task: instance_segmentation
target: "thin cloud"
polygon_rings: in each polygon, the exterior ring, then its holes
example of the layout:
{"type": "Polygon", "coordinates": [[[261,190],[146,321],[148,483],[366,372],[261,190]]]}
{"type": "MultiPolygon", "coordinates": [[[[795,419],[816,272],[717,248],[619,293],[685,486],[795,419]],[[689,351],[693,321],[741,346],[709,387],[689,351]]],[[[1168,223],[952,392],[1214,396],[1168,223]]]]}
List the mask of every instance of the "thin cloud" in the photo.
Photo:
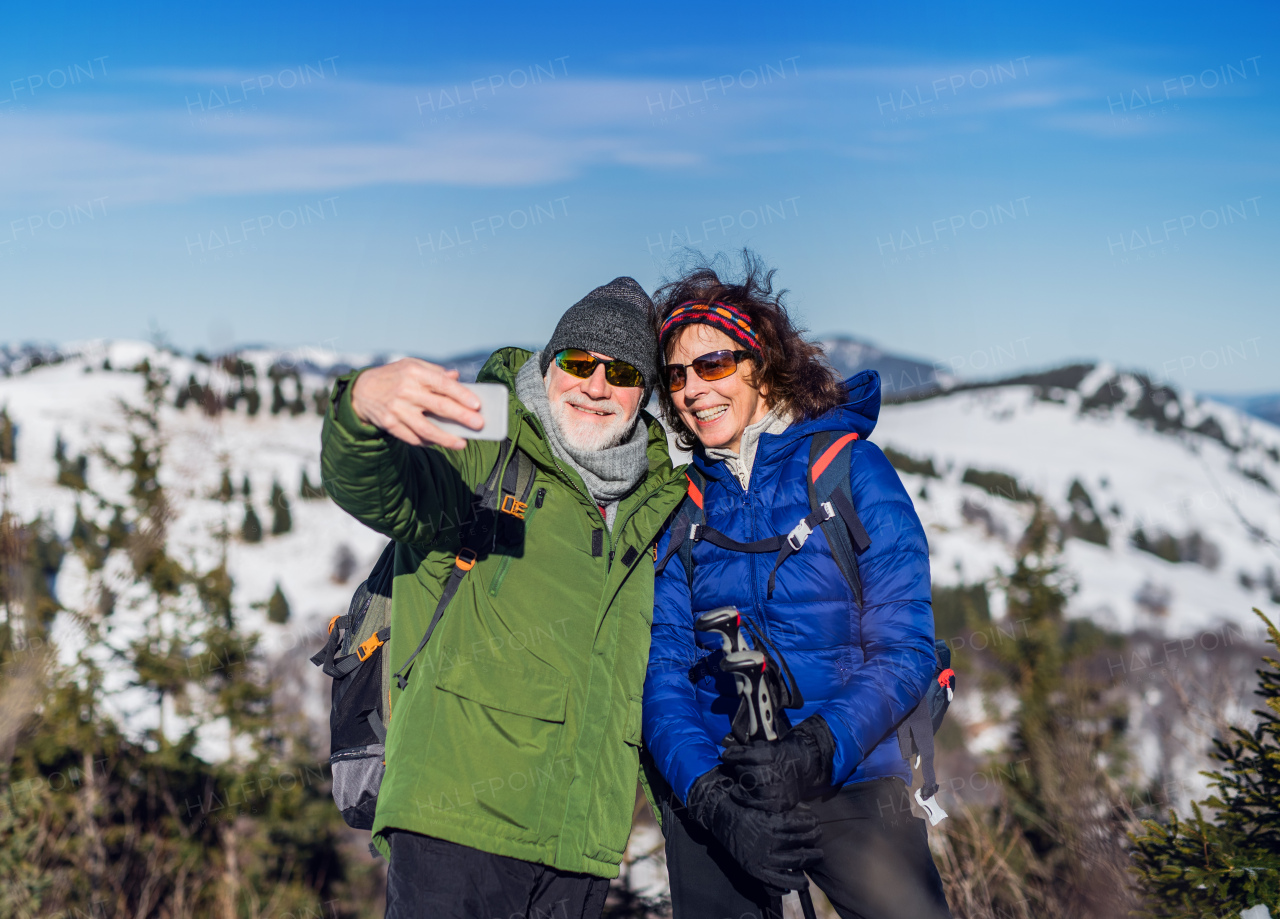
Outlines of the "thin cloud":
{"type": "Polygon", "coordinates": [[[522,86],[387,82],[349,78],[339,70],[291,88],[258,79],[273,68],[160,69],[133,71],[87,95],[57,97],[48,107],[6,115],[0,149],[10,182],[0,185],[0,205],[107,196],[115,206],[206,197],[337,190],[379,184],[491,186],[533,185],[567,180],[601,167],[680,171],[733,157],[815,151],[862,160],[925,156],[917,149],[939,138],[1003,130],[1009,118],[1026,128],[1101,136],[1132,136],[1192,127],[1118,123],[1105,112],[1105,86],[1134,79],[1089,68],[1085,62],[1027,57],[1007,61],[926,63],[899,67],[809,68],[797,60],[779,74],[778,67],[665,79],[592,78],[562,75],[522,86]],[[926,106],[923,94],[939,89],[948,101],[926,106]]]}

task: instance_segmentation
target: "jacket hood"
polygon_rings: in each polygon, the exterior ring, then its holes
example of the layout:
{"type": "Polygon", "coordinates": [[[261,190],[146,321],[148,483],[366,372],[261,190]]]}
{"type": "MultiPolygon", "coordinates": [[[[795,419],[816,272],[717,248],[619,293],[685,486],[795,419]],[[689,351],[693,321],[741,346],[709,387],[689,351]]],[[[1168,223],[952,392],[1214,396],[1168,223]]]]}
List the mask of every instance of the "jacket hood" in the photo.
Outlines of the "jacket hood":
{"type": "MultiPolygon", "coordinates": [[[[881,404],[881,381],[877,370],[867,369],[844,380],[848,401],[828,411],[818,418],[793,424],[779,435],[762,434],[753,465],[753,472],[788,454],[795,443],[823,431],[857,432],[860,439],[867,439],[872,434],[877,422],[881,404]]],[[[710,460],[700,445],[693,450],[693,463],[709,478],[718,478],[729,473],[723,462],[710,460]]]]}
{"type": "Polygon", "coordinates": [[[514,393],[515,378],[521,368],[531,357],[533,352],[522,348],[506,347],[492,353],[478,373],[477,382],[501,383],[514,393]]]}

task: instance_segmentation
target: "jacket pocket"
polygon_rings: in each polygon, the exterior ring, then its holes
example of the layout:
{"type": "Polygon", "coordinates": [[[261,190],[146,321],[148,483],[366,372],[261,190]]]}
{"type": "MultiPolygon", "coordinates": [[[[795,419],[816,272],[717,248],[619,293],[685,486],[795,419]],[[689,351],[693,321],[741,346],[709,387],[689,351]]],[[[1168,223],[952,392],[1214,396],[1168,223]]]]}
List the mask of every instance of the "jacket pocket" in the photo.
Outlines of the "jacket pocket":
{"type": "Polygon", "coordinates": [[[642,720],[643,696],[630,699],[625,738],[626,743],[639,747],[642,743],[642,720]]]}
{"type": "Polygon", "coordinates": [[[414,805],[422,821],[413,831],[429,834],[433,819],[443,820],[461,828],[460,844],[483,848],[497,837],[532,846],[547,846],[556,834],[556,820],[542,818],[549,794],[561,799],[575,770],[571,752],[564,752],[567,681],[548,666],[521,660],[469,661],[438,674],[435,686],[435,723],[425,748],[429,762],[423,768],[414,805]]]}
{"type": "Polygon", "coordinates": [[[618,862],[625,851],[630,833],[638,786],[640,748],[642,741],[642,695],[626,699],[624,722],[621,700],[615,703],[623,744],[617,745],[618,734],[614,734],[613,749],[606,749],[592,767],[594,771],[593,805],[587,816],[587,838],[590,843],[587,853],[590,858],[608,862],[618,862]]]}
{"type": "Polygon", "coordinates": [[[473,659],[441,671],[436,683],[437,688],[492,709],[555,723],[564,723],[566,714],[568,685],[565,678],[549,668],[532,668],[526,660],[495,660],[473,659]]]}

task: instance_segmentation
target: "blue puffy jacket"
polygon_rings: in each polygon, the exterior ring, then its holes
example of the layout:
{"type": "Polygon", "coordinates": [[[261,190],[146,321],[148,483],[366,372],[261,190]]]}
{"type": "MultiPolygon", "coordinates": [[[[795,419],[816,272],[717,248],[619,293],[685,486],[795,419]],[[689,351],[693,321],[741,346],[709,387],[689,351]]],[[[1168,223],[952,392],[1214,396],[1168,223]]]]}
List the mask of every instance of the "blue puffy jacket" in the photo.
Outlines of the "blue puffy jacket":
{"type": "MultiPolygon", "coordinates": [[[[719,645],[692,628],[700,612],[731,605],[747,613],[784,656],[804,695],[805,707],[788,713],[793,724],[819,712],[836,740],[831,783],[835,787],[894,775],[910,783],[910,769],[899,751],[895,728],[923,697],[936,667],[927,541],[914,507],[894,469],[876,446],[867,442],[880,408],[880,381],[875,371],[865,371],[847,381],[850,401],[813,421],[796,423],[779,435],[761,435],[746,492],[724,463],[709,461],[699,449],[692,460],[705,477],[704,505],[707,524],[741,543],[789,532],[810,510],[806,480],[812,435],[822,431],[857,432],[850,470],[853,500],[872,544],[857,560],[864,599],[859,608],[820,528],[814,531],[801,550],[780,566],[772,599],[766,599],[766,586],[774,555],[736,553],[701,541],[695,544],[692,593],[678,554],[656,580],[652,640],[643,704],[643,738],[659,770],[682,802],[695,780],[719,764],[720,745],[739,703],[732,678],[714,668],[694,684],[688,674],[701,657],[719,657],[719,645]]],[[[659,541],[658,558],[664,557],[671,532],[659,541]]]]}

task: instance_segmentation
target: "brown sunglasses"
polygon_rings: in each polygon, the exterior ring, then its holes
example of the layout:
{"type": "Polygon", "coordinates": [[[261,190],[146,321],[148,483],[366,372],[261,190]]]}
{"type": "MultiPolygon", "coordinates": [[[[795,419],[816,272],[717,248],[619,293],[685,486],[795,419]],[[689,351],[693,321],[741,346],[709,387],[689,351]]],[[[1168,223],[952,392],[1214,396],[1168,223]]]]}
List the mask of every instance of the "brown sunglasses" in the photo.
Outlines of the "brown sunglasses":
{"type": "Polygon", "coordinates": [[[738,363],[745,359],[754,358],[754,352],[743,350],[720,350],[705,354],[693,360],[689,365],[669,363],[664,368],[668,391],[674,393],[683,389],[687,381],[687,368],[691,367],[700,379],[707,381],[715,381],[728,377],[736,372],[738,363]]]}

